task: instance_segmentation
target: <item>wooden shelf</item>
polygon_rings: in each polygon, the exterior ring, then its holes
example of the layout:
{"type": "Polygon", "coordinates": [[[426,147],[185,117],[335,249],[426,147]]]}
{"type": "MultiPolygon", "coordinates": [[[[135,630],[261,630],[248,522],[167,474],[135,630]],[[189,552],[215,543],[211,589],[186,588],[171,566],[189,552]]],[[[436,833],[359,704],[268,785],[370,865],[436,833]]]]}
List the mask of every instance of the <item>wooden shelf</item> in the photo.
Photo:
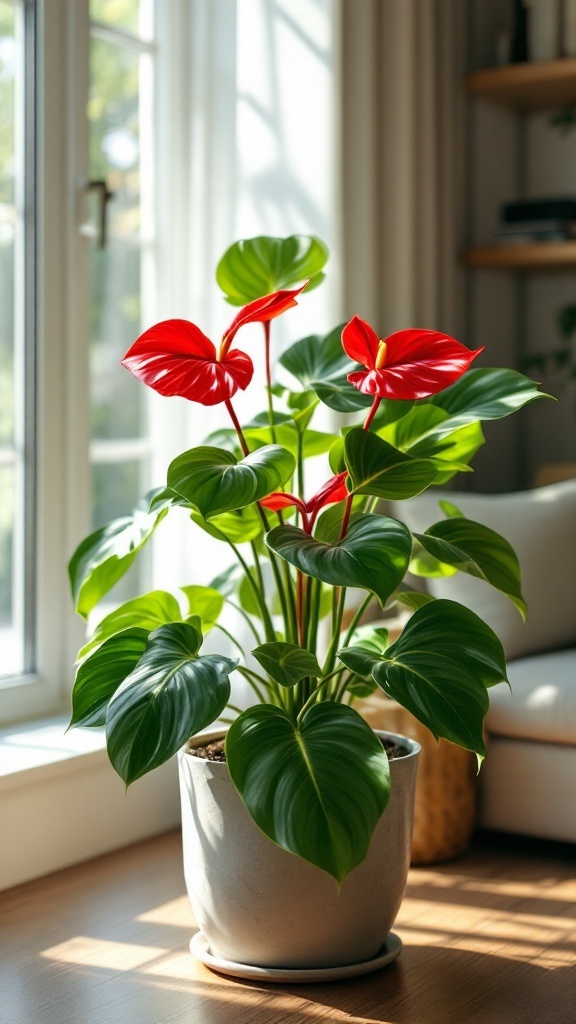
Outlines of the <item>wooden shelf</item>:
{"type": "Polygon", "coordinates": [[[496,104],[524,112],[549,110],[562,108],[576,103],[576,58],[564,58],[552,61],[528,62],[482,70],[468,75],[465,81],[466,91],[496,104]]]}
{"type": "Polygon", "coordinates": [[[495,245],[479,247],[467,250],[463,253],[463,261],[466,266],[479,269],[510,271],[549,271],[576,268],[576,241],[528,243],[511,245],[495,245]]]}

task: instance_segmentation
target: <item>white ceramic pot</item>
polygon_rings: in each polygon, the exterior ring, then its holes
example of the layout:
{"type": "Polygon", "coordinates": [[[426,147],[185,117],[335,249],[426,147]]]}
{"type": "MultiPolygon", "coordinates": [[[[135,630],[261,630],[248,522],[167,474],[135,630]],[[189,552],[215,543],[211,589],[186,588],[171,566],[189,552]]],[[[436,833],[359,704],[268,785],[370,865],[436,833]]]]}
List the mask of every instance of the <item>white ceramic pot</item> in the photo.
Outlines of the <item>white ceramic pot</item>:
{"type": "MultiPolygon", "coordinates": [[[[414,792],[420,746],[415,740],[379,732],[399,741],[410,750],[407,756],[390,761],[392,783],[390,800],[373,836],[367,858],[346,877],[339,893],[333,877],[273,844],[255,825],[231,781],[226,764],[200,759],[183,750],[179,753],[185,880],[195,917],[210,946],[212,954],[226,960],[263,967],[324,968],[362,962],[376,956],[390,932],[404,894],[410,858],[414,792]]],[[[203,743],[223,736],[221,731],[202,737],[203,743]]]]}

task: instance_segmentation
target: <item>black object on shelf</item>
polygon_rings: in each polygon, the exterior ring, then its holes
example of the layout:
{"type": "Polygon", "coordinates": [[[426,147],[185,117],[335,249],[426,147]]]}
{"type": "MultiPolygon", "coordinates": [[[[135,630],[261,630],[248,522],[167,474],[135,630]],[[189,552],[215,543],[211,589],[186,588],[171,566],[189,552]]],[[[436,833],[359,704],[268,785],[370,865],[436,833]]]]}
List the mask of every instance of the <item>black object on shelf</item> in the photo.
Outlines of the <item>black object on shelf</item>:
{"type": "Polygon", "coordinates": [[[504,224],[517,224],[521,222],[553,221],[576,221],[576,199],[564,197],[555,197],[546,199],[526,199],[505,203],[500,209],[500,221],[504,224]]]}
{"type": "Polygon", "coordinates": [[[529,60],[528,45],[528,23],[529,13],[527,0],[513,0],[513,31],[512,35],[510,59],[512,63],[525,62],[529,60]]]}

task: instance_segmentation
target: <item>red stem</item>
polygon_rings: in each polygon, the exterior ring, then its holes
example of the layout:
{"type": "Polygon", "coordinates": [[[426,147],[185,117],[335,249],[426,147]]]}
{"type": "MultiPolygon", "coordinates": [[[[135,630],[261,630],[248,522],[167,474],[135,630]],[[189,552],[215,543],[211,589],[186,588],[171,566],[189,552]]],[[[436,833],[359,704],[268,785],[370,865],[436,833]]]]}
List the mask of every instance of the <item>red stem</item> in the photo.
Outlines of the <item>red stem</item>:
{"type": "Polygon", "coordinates": [[[249,449],[243,434],[241,426],[239,421],[232,406],[231,402],[228,398],[225,402],[225,405],[228,411],[235,429],[237,433],[244,456],[249,455],[249,449]]]}
{"type": "Polygon", "coordinates": [[[381,400],[380,396],[376,395],[373,402],[372,406],[367,416],[363,426],[363,430],[368,430],[373,419],[379,407],[381,400]]]}

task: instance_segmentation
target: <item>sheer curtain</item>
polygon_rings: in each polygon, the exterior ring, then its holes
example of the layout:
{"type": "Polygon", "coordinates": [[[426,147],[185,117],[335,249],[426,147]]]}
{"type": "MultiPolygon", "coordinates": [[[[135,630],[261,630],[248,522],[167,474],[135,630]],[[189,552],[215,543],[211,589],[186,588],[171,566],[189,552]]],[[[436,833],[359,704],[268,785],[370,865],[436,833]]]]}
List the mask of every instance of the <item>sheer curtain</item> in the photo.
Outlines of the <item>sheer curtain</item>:
{"type": "Polygon", "coordinates": [[[444,330],[463,337],[463,275],[457,268],[457,253],[463,242],[464,108],[462,81],[465,64],[465,3],[457,0],[342,0],[342,62],[343,244],[345,315],[356,313],[372,321],[381,335],[411,325],[444,330]]]}

